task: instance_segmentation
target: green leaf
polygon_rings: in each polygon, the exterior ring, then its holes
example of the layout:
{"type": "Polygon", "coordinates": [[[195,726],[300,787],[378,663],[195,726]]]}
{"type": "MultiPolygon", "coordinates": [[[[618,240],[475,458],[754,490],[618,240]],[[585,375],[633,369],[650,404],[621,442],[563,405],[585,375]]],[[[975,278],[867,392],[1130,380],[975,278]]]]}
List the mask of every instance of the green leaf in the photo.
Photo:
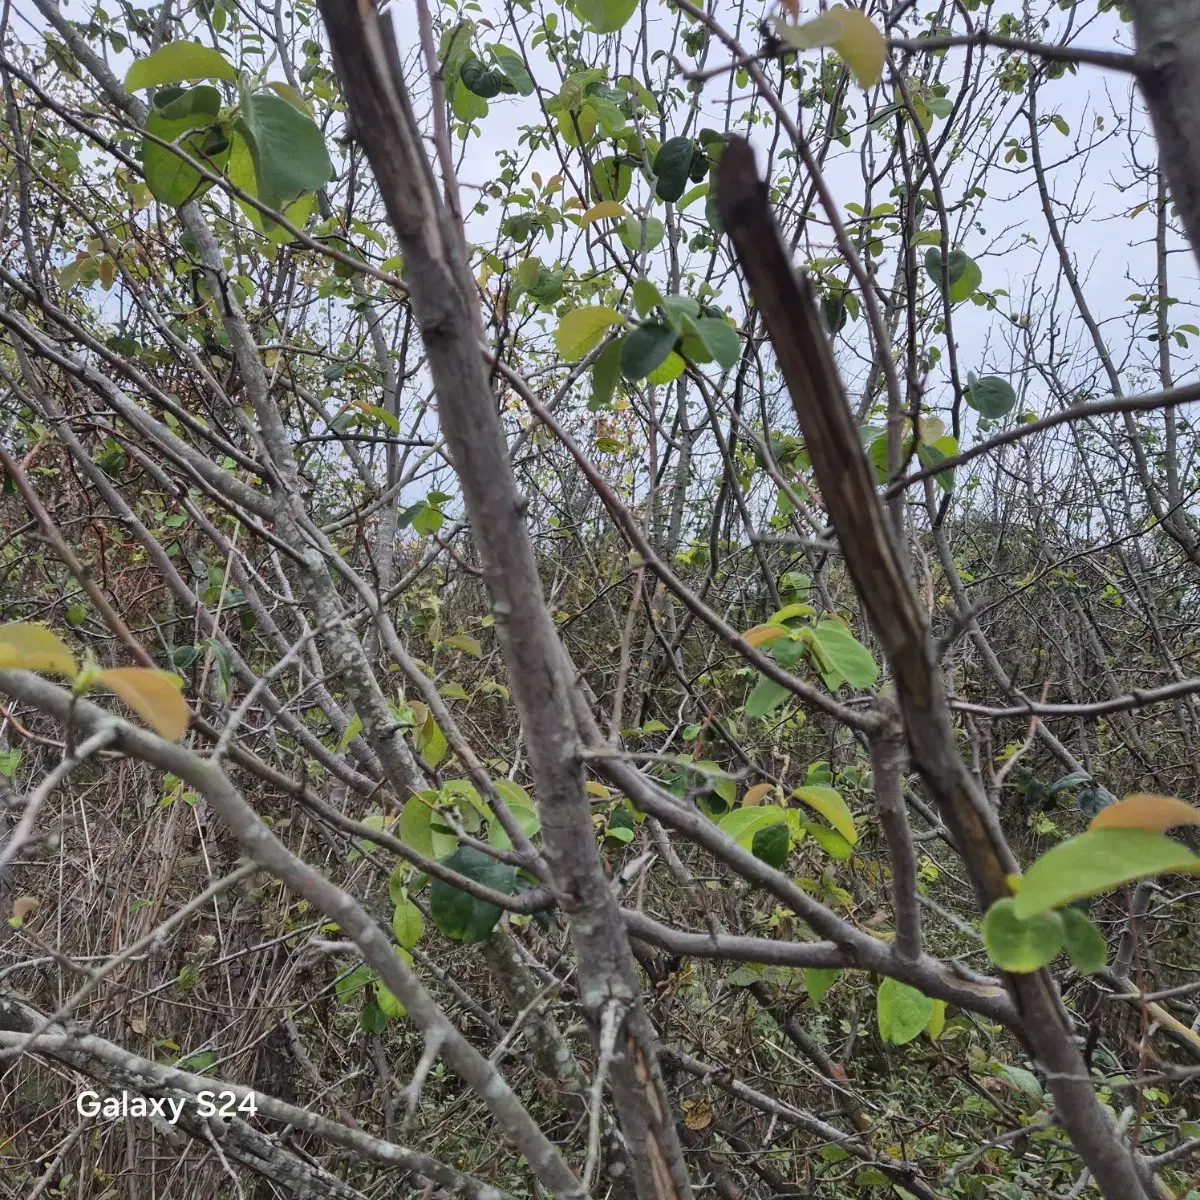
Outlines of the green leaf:
{"type": "Polygon", "coordinates": [[[462,63],[459,72],[459,80],[474,95],[486,100],[498,95],[502,89],[503,81],[506,77],[503,71],[497,71],[490,68],[477,57],[471,56],[462,63]]]}
{"type": "Polygon", "coordinates": [[[575,10],[591,31],[597,33],[611,33],[620,30],[632,16],[638,5],[639,0],[575,0],[575,10]]]}
{"type": "Polygon", "coordinates": [[[359,1023],[364,1032],[376,1035],[381,1034],[386,1029],[388,1016],[375,1001],[370,1001],[364,1005],[359,1017],[359,1023]]]}
{"type": "MultiPolygon", "coordinates": [[[[316,205],[316,193],[306,194],[280,209],[271,199],[259,196],[259,180],[252,152],[244,137],[234,133],[227,169],[229,182],[278,211],[294,227],[304,229],[316,205]]],[[[292,241],[293,236],[285,227],[262,213],[253,205],[235,196],[235,202],[257,231],[277,245],[292,241]]]]}
{"type": "Polygon", "coordinates": [[[855,1188],[883,1187],[888,1186],[890,1181],[886,1175],[874,1168],[867,1168],[857,1172],[854,1178],[855,1188]]]}
{"type": "Polygon", "coordinates": [[[694,149],[693,141],[687,137],[674,137],[664,143],[654,159],[653,170],[656,177],[656,196],[664,201],[673,202],[681,198],[687,186],[694,149]]]}
{"type": "Polygon", "coordinates": [[[691,297],[678,294],[670,294],[663,297],[662,304],[667,313],[670,325],[679,333],[685,332],[683,322],[685,318],[697,318],[701,310],[700,302],[691,297]]]}
{"type": "MultiPolygon", "coordinates": [[[[540,829],[540,820],[532,800],[526,791],[516,783],[506,779],[495,780],[495,787],[510,809],[527,837],[533,838],[540,829]]],[[[501,849],[511,849],[511,842],[507,833],[497,820],[493,819],[490,824],[488,843],[501,849]]]]}
{"type": "Polygon", "coordinates": [[[526,96],[533,94],[535,87],[524,60],[519,53],[503,45],[493,44],[489,48],[499,67],[511,82],[519,95],[526,96]]]}
{"type": "Polygon", "coordinates": [[[933,1001],[918,990],[888,977],[880,985],[877,996],[877,1020],[881,1037],[889,1044],[902,1045],[912,1041],[925,1029],[933,1013],[933,1001]]]}
{"type": "MultiPolygon", "coordinates": [[[[917,455],[923,467],[934,467],[946,459],[958,454],[959,446],[957,439],[952,435],[947,434],[930,443],[920,443],[917,447],[917,455]]],[[[934,477],[934,481],[946,493],[952,492],[954,485],[954,470],[939,471],[934,477]]]]}
{"type": "Polygon", "coordinates": [[[663,242],[666,230],[664,223],[656,217],[640,217],[636,215],[630,215],[616,227],[617,236],[625,247],[633,253],[641,253],[643,237],[643,224],[645,228],[646,251],[653,251],[663,242]]]}
{"type": "Polygon", "coordinates": [[[173,41],[150,55],[134,62],[125,78],[125,88],[132,92],[147,88],[209,78],[233,81],[237,80],[237,71],[219,51],[190,41],[173,41]]]}
{"type": "Polygon", "coordinates": [[[685,330],[690,326],[709,353],[726,371],[737,365],[741,350],[740,340],[735,329],[721,318],[701,318],[689,319],[685,325],[685,330]]]}
{"type": "Polygon", "coordinates": [[[774,805],[739,807],[720,818],[717,824],[722,831],[734,839],[745,849],[752,850],[755,837],[762,830],[776,825],[787,831],[788,818],[785,810],[774,805]]]}
{"type": "Polygon", "coordinates": [[[809,967],[804,969],[803,973],[805,988],[814,1006],[819,1006],[830,989],[842,973],[841,969],[809,967]]]}
{"type": "Polygon", "coordinates": [[[407,1008],[386,986],[377,982],[375,986],[375,1004],[379,1011],[388,1019],[397,1019],[407,1016],[407,1008]]]}
{"type": "Polygon", "coordinates": [[[424,927],[423,917],[418,907],[405,895],[395,906],[392,918],[392,925],[398,944],[405,949],[411,949],[419,940],[422,935],[424,927]]]}
{"type": "Polygon", "coordinates": [[[1074,964],[1082,974],[1092,974],[1103,970],[1107,964],[1107,945],[1103,933],[1079,910],[1070,905],[1060,911],[1064,927],[1064,948],[1074,964]]]}
{"type": "Polygon", "coordinates": [[[820,785],[799,787],[793,791],[792,795],[817,812],[852,846],[857,843],[858,835],[852,815],[841,794],[834,788],[820,785]]]}
{"type": "Polygon", "coordinates": [[[785,687],[761,674],[746,703],[744,712],[748,718],[761,718],[767,716],[790,696],[790,691],[785,687]]]}
{"type": "MultiPolygon", "coordinates": [[[[453,940],[468,944],[479,942],[489,936],[501,917],[501,909],[489,903],[482,901],[439,879],[431,883],[430,910],[435,923],[441,932],[453,940]]],[[[516,871],[513,866],[499,862],[474,847],[463,846],[444,860],[446,865],[465,877],[507,894],[513,894],[516,884],[516,871]]]]}
{"type": "Polygon", "coordinates": [[[595,305],[575,309],[565,314],[561,319],[555,333],[555,341],[558,351],[565,359],[573,361],[584,357],[601,342],[608,328],[621,323],[623,319],[618,311],[608,306],[595,305]]]}
{"type": "Polygon", "coordinates": [[[973,380],[964,394],[968,404],[982,416],[989,419],[997,419],[1006,415],[1015,406],[1017,399],[1015,391],[1009,382],[997,376],[987,376],[973,380]]]}
{"type": "Polygon", "coordinates": [[[995,1069],[995,1075],[1020,1092],[1039,1102],[1044,1101],[1044,1092],[1038,1079],[1033,1073],[1025,1068],[1013,1066],[1008,1064],[996,1064],[995,1069]]]}
{"type": "Polygon", "coordinates": [[[242,107],[237,129],[246,139],[254,161],[258,183],[258,197],[276,210],[307,192],[315,191],[331,180],[334,173],[321,130],[314,122],[279,96],[268,93],[256,93],[247,97],[242,107]]]}
{"type": "Polygon", "coordinates": [[[621,370],[626,379],[635,380],[644,378],[662,365],[674,348],[677,336],[673,329],[652,321],[637,327],[626,334],[621,343],[621,370]]]}
{"type": "Polygon", "coordinates": [[[362,732],[363,726],[360,718],[356,713],[347,724],[346,728],[338,742],[335,753],[342,754],[352,741],[362,732]]]}
{"type": "Polygon", "coordinates": [[[806,830],[822,848],[827,853],[837,861],[845,861],[853,855],[853,847],[840,834],[829,828],[811,821],[804,826],[806,830]]]}
{"type": "MultiPolygon", "coordinates": [[[[950,252],[948,263],[950,288],[949,296],[952,303],[959,303],[969,298],[979,286],[982,281],[982,272],[976,262],[960,249],[955,249],[950,252]]],[[[927,273],[936,286],[942,287],[942,256],[940,248],[934,247],[925,254],[925,265],[927,273]]]]}
{"type": "Polygon", "coordinates": [[[456,77],[451,101],[452,111],[457,119],[467,124],[486,117],[489,111],[489,106],[486,100],[472,92],[464,83],[461,78],[456,77]]]}
{"type": "Polygon", "coordinates": [[[591,377],[592,384],[591,393],[587,406],[589,411],[595,412],[606,410],[611,406],[620,376],[620,361],[621,349],[619,339],[609,343],[593,363],[591,377]]]}
{"type": "Polygon", "coordinates": [[[860,643],[841,623],[830,620],[823,620],[811,629],[811,634],[819,650],[837,673],[856,689],[864,689],[874,686],[880,672],[869,650],[860,643]]]}
{"type": "Polygon", "coordinates": [[[410,798],[402,810],[396,831],[401,840],[427,859],[436,859],[432,829],[434,812],[433,801],[437,795],[436,791],[429,790],[410,798]]]}
{"type": "Polygon", "coordinates": [[[1024,919],[1049,909],[1057,908],[1074,900],[1099,894],[1127,883],[1165,873],[1200,873],[1200,858],[1182,844],[1161,834],[1132,829],[1099,829],[1088,831],[1059,844],[1035,861],[1023,877],[1015,901],[1016,914],[1024,919]]]}
{"type": "Polygon", "coordinates": [[[424,502],[418,507],[411,520],[412,528],[421,536],[431,536],[439,531],[444,522],[444,514],[437,508],[424,502]]]}
{"type": "Polygon", "coordinates": [[[1018,973],[1029,973],[1040,969],[1055,957],[1063,945],[1064,925],[1058,913],[1035,913],[1026,919],[1019,916],[1013,898],[1003,898],[992,904],[985,917],[982,930],[986,949],[993,962],[1003,970],[1018,973]]]}
{"type": "Polygon", "coordinates": [[[350,1002],[354,994],[372,982],[377,978],[377,973],[370,967],[365,964],[361,964],[352,971],[335,982],[335,992],[339,1003],[345,1005],[350,1002]]]}
{"type": "Polygon", "coordinates": [[[641,317],[645,318],[653,309],[662,304],[663,298],[659,289],[652,281],[644,277],[640,277],[634,282],[632,294],[635,307],[641,317]]]}
{"type": "Polygon", "coordinates": [[[215,1064],[217,1057],[215,1053],[210,1051],[203,1051],[194,1053],[179,1059],[176,1066],[181,1070],[199,1074],[209,1070],[215,1064]]]}
{"type": "Polygon", "coordinates": [[[0,751],[0,774],[8,778],[14,778],[22,760],[23,752],[20,748],[0,751]]]}
{"type": "MultiPolygon", "coordinates": [[[[173,144],[215,174],[220,174],[230,157],[231,143],[215,124],[220,107],[220,95],[214,87],[203,85],[183,93],[162,109],[152,108],[146,119],[146,130],[156,137],[173,144]]],[[[172,150],[147,139],[142,140],[142,159],[147,185],[158,202],[177,208],[201,195],[214,185],[172,150]]]]}
{"type": "Polygon", "coordinates": [[[782,868],[787,860],[791,843],[790,833],[786,826],[779,824],[773,824],[757,831],[752,839],[751,850],[754,856],[776,869],[782,868]]]}
{"type": "MultiPolygon", "coordinates": [[[[628,163],[614,156],[608,156],[598,160],[592,169],[592,176],[595,187],[600,199],[621,201],[625,199],[629,192],[632,184],[632,169],[628,163]]],[[[640,230],[635,245],[629,248],[634,249],[640,246],[640,230]]],[[[627,220],[637,220],[632,217],[627,220]]]]}

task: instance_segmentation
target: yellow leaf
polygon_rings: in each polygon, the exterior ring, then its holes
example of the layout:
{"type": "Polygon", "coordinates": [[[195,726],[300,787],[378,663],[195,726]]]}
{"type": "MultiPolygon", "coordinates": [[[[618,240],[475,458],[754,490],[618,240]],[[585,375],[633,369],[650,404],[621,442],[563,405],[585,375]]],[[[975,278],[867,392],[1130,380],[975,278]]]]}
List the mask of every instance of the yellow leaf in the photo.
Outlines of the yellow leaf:
{"type": "Polygon", "coordinates": [[[947,1002],[940,999],[934,999],[932,1012],[926,1028],[931,1040],[936,1041],[945,1027],[947,1002]]]}
{"type": "Polygon", "coordinates": [[[586,791],[588,795],[605,800],[610,799],[612,794],[608,788],[597,782],[589,780],[586,784],[586,791]]]}
{"type": "Polygon", "coordinates": [[[54,672],[72,678],[78,673],[76,663],[68,647],[52,631],[41,625],[21,622],[0,626],[0,669],[20,669],[54,672]]]}
{"type": "Polygon", "coordinates": [[[1091,821],[1089,829],[1116,828],[1140,829],[1160,833],[1176,826],[1186,824],[1200,824],[1200,811],[1176,798],[1149,793],[1134,793],[1117,802],[1102,809],[1091,821]]]}
{"type": "Polygon", "coordinates": [[[116,266],[115,261],[110,258],[105,258],[99,261],[98,273],[103,289],[107,291],[112,287],[115,280],[116,272],[116,266]]]}
{"type": "Polygon", "coordinates": [[[945,423],[937,418],[922,417],[919,421],[919,429],[920,439],[923,444],[931,444],[936,442],[945,435],[946,431],[945,423]]]}
{"type": "Polygon", "coordinates": [[[782,626],[768,623],[755,626],[746,632],[743,637],[751,645],[757,647],[768,643],[789,634],[788,629],[782,626]]]}
{"type": "Polygon", "coordinates": [[[444,644],[469,654],[477,658],[481,657],[482,651],[480,641],[464,633],[459,633],[444,639],[444,644]]]}
{"type": "Polygon", "coordinates": [[[265,85],[299,111],[311,117],[313,115],[311,107],[297,90],[286,82],[272,81],[265,85]]]}
{"type": "Polygon", "coordinates": [[[851,845],[855,845],[859,839],[853,818],[842,796],[836,789],[821,785],[798,787],[793,791],[792,795],[820,814],[851,845]]]}
{"type": "Polygon", "coordinates": [[[713,1122],[713,1112],[710,1104],[705,1101],[700,1101],[687,1111],[684,1118],[684,1122],[688,1129],[697,1131],[705,1128],[713,1122]]]}
{"type": "Polygon", "coordinates": [[[860,11],[839,6],[797,27],[780,21],[775,22],[779,35],[787,44],[797,49],[805,49],[828,46],[837,51],[861,87],[866,88],[876,83],[881,76],[887,52],[886,41],[877,26],[860,11]]]}
{"type": "Polygon", "coordinates": [[[601,342],[607,329],[622,322],[621,314],[609,306],[585,306],[567,313],[562,318],[555,333],[556,345],[560,354],[568,360],[575,360],[583,357],[601,342]]]}
{"type": "Polygon", "coordinates": [[[586,212],[581,219],[581,224],[585,226],[602,219],[614,219],[626,216],[627,211],[624,205],[614,200],[605,200],[595,205],[586,212]]]}
{"type": "Polygon", "coordinates": [[[758,806],[773,790],[773,785],[769,783],[761,783],[750,788],[746,792],[742,800],[742,806],[758,806]]]}
{"type": "Polygon", "coordinates": [[[100,672],[96,680],[112,691],[161,735],[173,741],[178,739],[188,726],[189,710],[180,690],[182,683],[179,677],[167,672],[142,668],[115,668],[100,672]]]}
{"type": "Polygon", "coordinates": [[[647,383],[660,386],[671,382],[682,374],[686,367],[686,360],[675,351],[671,351],[663,363],[647,376],[647,383]]]}

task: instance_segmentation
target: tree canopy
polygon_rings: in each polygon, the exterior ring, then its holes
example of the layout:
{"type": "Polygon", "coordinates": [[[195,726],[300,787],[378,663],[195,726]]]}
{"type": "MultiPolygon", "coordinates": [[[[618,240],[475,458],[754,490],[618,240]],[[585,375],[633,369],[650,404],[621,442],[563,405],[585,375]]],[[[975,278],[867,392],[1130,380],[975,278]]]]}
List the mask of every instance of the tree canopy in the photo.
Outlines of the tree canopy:
{"type": "Polygon", "coordinates": [[[1200,228],[1200,4],[1189,0],[903,0],[855,5],[676,0],[482,0],[94,3],[24,0],[0,16],[3,184],[0,323],[0,1159],[19,1196],[590,1197],[1200,1198],[1200,980],[1200,668],[1196,266],[1200,228]]]}

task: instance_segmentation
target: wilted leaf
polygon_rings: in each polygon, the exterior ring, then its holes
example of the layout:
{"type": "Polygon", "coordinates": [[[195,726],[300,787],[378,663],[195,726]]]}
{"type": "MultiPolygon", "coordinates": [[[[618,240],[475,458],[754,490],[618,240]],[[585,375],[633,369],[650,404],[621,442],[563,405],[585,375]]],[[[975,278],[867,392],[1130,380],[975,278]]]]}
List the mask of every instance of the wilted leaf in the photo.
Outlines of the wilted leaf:
{"type": "Polygon", "coordinates": [[[611,200],[604,200],[590,208],[581,219],[581,224],[585,226],[604,219],[614,219],[626,216],[627,211],[624,205],[617,201],[611,200]]]}
{"type": "Polygon", "coordinates": [[[77,667],[71,652],[58,636],[44,626],[31,623],[19,622],[0,626],[0,669],[18,669],[53,672],[72,678],[77,674],[77,667]]]}
{"type": "Polygon", "coordinates": [[[797,49],[829,46],[835,49],[851,71],[859,85],[864,88],[874,85],[881,76],[887,52],[886,42],[881,32],[870,19],[858,10],[837,6],[818,17],[799,26],[789,25],[781,21],[776,21],[776,29],[783,41],[797,49]]]}
{"type": "Polygon", "coordinates": [[[774,791],[774,785],[767,783],[761,783],[747,790],[742,799],[742,807],[748,807],[757,806],[774,791]]]}
{"type": "Polygon", "coordinates": [[[181,693],[183,681],[177,676],[167,672],[143,668],[115,668],[100,672],[96,681],[112,691],[162,736],[173,741],[178,739],[186,729],[190,716],[187,704],[181,693]]]}
{"type": "Polygon", "coordinates": [[[1139,829],[1160,833],[1177,826],[1187,824],[1200,824],[1200,810],[1176,798],[1150,793],[1134,793],[1117,802],[1102,809],[1091,820],[1089,828],[1093,830],[1110,828],[1139,829]]]}

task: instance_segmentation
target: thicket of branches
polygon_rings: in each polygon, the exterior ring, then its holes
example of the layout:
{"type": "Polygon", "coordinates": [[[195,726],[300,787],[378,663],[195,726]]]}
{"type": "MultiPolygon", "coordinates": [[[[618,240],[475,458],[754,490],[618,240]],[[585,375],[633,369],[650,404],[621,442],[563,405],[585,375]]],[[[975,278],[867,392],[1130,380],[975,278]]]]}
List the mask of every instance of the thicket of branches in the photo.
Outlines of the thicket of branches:
{"type": "Polygon", "coordinates": [[[1192,1197],[1199,1143],[1200,967],[1191,809],[1200,792],[1195,257],[1200,231],[1200,4],[870,2],[863,7],[597,0],[395,4],[214,0],[149,6],[9,0],[0,14],[0,161],[0,819],[0,1190],[12,1196],[605,1196],[1192,1197]],[[183,1101],[181,1119],[85,1116],[75,1098],[83,1089],[183,1101]],[[231,1089],[240,1107],[222,1122],[197,1103],[201,1091],[231,1089]]]}

